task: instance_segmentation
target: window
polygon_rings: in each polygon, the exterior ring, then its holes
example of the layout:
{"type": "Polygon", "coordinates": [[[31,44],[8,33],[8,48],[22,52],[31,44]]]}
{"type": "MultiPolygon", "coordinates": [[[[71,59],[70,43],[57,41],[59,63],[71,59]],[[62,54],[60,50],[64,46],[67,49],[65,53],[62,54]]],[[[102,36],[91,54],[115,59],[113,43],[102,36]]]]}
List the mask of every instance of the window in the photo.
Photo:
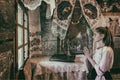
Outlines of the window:
{"type": "Polygon", "coordinates": [[[16,62],[17,68],[18,70],[22,69],[22,67],[24,63],[28,57],[28,51],[29,53],[28,48],[28,17],[27,13],[22,9],[24,8],[20,6],[20,4],[17,5],[18,10],[17,15],[17,19],[16,34],[16,62]]]}

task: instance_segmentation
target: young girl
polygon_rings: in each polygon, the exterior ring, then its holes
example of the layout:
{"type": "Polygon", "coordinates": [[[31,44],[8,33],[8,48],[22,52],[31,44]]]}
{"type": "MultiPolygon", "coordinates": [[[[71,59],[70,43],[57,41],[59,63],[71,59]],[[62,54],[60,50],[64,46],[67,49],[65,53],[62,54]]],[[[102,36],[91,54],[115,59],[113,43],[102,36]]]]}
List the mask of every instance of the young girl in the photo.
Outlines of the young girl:
{"type": "Polygon", "coordinates": [[[90,79],[87,80],[112,80],[112,78],[110,74],[110,70],[112,67],[114,59],[113,44],[113,39],[112,35],[110,31],[107,27],[99,27],[95,29],[93,38],[94,38],[93,44],[95,45],[95,49],[92,51],[94,52],[92,57],[89,50],[87,47],[84,47],[84,53],[89,62],[92,64],[93,68],[90,73],[90,79]]]}

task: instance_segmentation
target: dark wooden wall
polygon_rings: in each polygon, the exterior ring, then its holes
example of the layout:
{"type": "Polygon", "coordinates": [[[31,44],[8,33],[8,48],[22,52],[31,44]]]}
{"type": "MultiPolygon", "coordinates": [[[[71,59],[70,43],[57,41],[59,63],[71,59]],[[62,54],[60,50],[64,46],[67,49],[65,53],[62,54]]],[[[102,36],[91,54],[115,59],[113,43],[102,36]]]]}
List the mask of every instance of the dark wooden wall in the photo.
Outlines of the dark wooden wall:
{"type": "Polygon", "coordinates": [[[12,72],[11,67],[13,68],[13,61],[14,49],[13,51],[14,47],[14,43],[15,29],[15,0],[0,0],[0,80],[9,80],[11,76],[12,78],[13,76],[14,75],[10,76],[11,70],[12,72]]]}

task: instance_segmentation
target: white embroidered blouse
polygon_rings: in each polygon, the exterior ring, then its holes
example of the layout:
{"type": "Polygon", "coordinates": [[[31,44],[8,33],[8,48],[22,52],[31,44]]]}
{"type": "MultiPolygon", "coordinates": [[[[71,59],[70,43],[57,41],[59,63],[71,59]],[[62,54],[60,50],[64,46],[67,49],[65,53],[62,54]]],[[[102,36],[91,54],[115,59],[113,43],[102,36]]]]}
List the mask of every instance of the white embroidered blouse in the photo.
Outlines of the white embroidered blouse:
{"type": "Polygon", "coordinates": [[[105,77],[103,76],[104,72],[109,71],[110,71],[111,67],[112,69],[114,58],[114,53],[112,48],[110,47],[104,46],[104,47],[97,49],[96,50],[94,56],[93,54],[93,59],[96,63],[95,68],[97,75],[96,79],[94,80],[105,80],[105,77]]]}

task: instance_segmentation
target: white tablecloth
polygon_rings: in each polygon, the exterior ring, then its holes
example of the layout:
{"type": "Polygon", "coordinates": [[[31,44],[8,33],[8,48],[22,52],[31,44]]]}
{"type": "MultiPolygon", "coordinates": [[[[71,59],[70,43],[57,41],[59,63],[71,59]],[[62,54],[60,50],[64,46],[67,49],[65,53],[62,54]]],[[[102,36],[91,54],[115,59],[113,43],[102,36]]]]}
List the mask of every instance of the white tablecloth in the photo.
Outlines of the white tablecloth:
{"type": "Polygon", "coordinates": [[[74,71],[72,72],[79,71],[86,71],[86,65],[82,62],[73,63],[69,62],[63,62],[53,61],[45,60],[47,61],[42,61],[41,60],[40,65],[47,68],[52,71],[56,73],[61,72],[71,72],[74,71]]]}
{"type": "Polygon", "coordinates": [[[83,55],[80,59],[81,60],[73,63],[71,62],[63,62],[53,61],[49,61],[49,57],[47,57],[43,59],[42,58],[36,59],[30,59],[27,63],[24,69],[26,77],[26,80],[87,80],[87,76],[86,75],[87,69],[84,59],[83,55]]]}

